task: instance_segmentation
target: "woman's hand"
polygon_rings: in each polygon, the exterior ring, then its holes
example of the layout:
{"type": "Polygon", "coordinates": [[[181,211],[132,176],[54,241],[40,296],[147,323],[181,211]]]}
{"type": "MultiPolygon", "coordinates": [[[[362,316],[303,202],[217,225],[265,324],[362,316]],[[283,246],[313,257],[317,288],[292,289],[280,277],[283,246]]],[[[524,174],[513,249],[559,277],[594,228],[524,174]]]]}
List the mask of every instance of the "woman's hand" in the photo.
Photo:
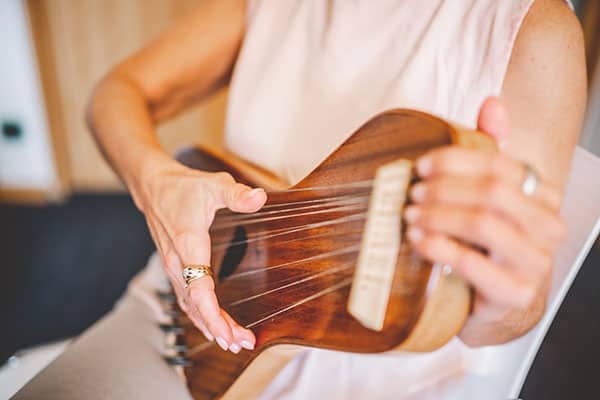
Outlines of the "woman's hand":
{"type": "Polygon", "coordinates": [[[267,199],[263,189],[252,189],[245,185],[235,182],[231,175],[225,172],[209,173],[190,169],[178,163],[168,161],[164,167],[156,168],[143,181],[145,186],[133,193],[136,203],[145,215],[149,228],[177,297],[180,306],[209,340],[215,339],[221,348],[237,353],[243,348],[252,349],[255,343],[255,338],[253,333],[237,324],[219,305],[214,289],[214,280],[208,276],[192,281],[187,289],[183,285],[182,270],[186,264],[199,264],[210,265],[211,245],[208,231],[217,210],[226,207],[235,212],[254,212],[261,208],[267,199]]]}
{"type": "MultiPolygon", "coordinates": [[[[559,215],[561,192],[541,179],[533,195],[525,195],[521,188],[525,175],[524,165],[502,153],[494,153],[450,146],[430,152],[417,161],[417,173],[424,179],[412,188],[410,194],[414,204],[406,209],[405,218],[409,225],[407,236],[416,250],[431,261],[449,265],[475,288],[476,293],[473,311],[460,336],[469,345],[480,345],[504,342],[523,334],[537,322],[543,313],[551,276],[554,252],[565,235],[565,225],[559,215]]],[[[492,133],[497,137],[506,137],[508,124],[502,107],[496,99],[485,103],[480,118],[480,130],[482,126],[481,117],[495,120],[489,130],[500,129],[492,133]]]]}

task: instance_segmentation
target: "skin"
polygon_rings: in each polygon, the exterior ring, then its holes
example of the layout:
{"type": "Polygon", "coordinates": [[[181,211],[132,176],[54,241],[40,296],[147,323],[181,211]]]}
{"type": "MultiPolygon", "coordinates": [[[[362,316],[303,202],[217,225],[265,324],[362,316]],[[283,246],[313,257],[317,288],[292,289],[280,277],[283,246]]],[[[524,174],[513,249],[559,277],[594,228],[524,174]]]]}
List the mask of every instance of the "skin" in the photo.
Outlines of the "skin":
{"type": "MultiPolygon", "coordinates": [[[[541,318],[547,296],[552,268],[552,257],[565,233],[565,226],[558,213],[570,161],[582,120],[586,94],[586,84],[582,34],[577,20],[562,0],[536,0],[520,30],[499,98],[490,98],[481,107],[477,128],[496,138],[503,150],[498,155],[449,147],[430,152],[418,160],[417,169],[423,180],[410,191],[415,204],[406,210],[409,240],[425,258],[449,264],[475,288],[476,296],[473,311],[460,335],[465,343],[474,346],[502,343],[524,334],[541,318]],[[521,161],[526,161],[539,171],[542,182],[533,196],[524,196],[519,189],[525,174],[521,161]],[[475,251],[470,244],[486,251],[475,251]]],[[[87,121],[107,159],[129,189],[137,207],[143,212],[181,306],[198,328],[210,339],[216,338],[221,347],[236,353],[255,344],[254,333],[241,327],[219,307],[212,278],[206,277],[195,281],[185,290],[180,273],[184,264],[210,264],[210,239],[208,231],[216,210],[226,207],[237,212],[255,212],[267,201],[264,191],[236,183],[228,173],[209,173],[190,169],[176,162],[161,148],[155,133],[156,126],[227,84],[244,34],[245,3],[237,0],[202,1],[200,7],[147,46],[115,67],[98,83],[88,106],[87,121]]]]}

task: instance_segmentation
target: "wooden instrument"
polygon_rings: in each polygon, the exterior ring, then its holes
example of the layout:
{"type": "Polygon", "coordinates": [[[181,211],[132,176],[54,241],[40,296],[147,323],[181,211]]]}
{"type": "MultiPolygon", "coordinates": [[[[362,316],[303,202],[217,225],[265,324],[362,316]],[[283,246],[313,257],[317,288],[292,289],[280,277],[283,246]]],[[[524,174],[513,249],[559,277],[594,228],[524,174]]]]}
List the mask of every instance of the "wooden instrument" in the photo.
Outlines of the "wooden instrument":
{"type": "MultiPolygon", "coordinates": [[[[289,189],[271,192],[264,208],[253,214],[218,213],[210,232],[212,240],[212,264],[216,271],[217,293],[221,306],[242,325],[252,329],[258,339],[255,350],[232,354],[207,341],[182,314],[176,317],[175,324],[164,329],[178,333],[176,343],[177,354],[167,360],[173,364],[183,365],[189,388],[195,399],[220,398],[249,364],[268,347],[285,343],[351,352],[382,352],[397,348],[407,351],[431,351],[445,344],[462,328],[470,309],[472,291],[462,280],[419,258],[401,238],[400,215],[407,182],[412,179],[410,165],[418,156],[436,147],[454,144],[495,150],[492,139],[480,133],[462,130],[436,117],[416,111],[399,109],[385,112],[369,120],[301,182],[289,189]],[[378,180],[374,179],[379,168],[402,159],[395,170],[406,173],[378,180]],[[372,233],[383,226],[385,214],[397,221],[396,229],[372,233]],[[388,201],[388,209],[374,209],[373,204],[394,196],[402,195],[402,201],[388,201]],[[361,318],[361,323],[348,311],[351,286],[355,303],[353,313],[361,318]],[[363,261],[360,282],[355,271],[359,256],[363,261]],[[394,181],[406,180],[393,191],[394,181]],[[389,270],[390,249],[393,257],[391,275],[389,270]],[[388,240],[388,236],[396,237],[395,244],[388,240]]],[[[240,165],[229,165],[217,157],[194,149],[182,154],[179,160],[191,167],[209,171],[228,171],[239,181],[255,186],[258,175],[240,165]]]]}

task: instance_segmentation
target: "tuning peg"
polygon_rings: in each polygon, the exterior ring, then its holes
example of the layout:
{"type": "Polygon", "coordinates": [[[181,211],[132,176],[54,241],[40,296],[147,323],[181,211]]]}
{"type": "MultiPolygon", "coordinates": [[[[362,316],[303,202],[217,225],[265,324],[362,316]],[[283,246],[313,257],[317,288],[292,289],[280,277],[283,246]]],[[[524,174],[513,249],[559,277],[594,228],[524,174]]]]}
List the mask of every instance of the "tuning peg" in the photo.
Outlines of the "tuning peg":
{"type": "Polygon", "coordinates": [[[172,309],[168,309],[164,310],[164,313],[168,316],[174,319],[181,317],[184,314],[177,308],[170,308],[172,309]]]}
{"type": "Polygon", "coordinates": [[[188,367],[193,365],[193,362],[182,355],[177,355],[173,356],[165,356],[163,357],[165,360],[169,365],[178,366],[188,367]]]}
{"type": "Polygon", "coordinates": [[[166,333],[183,334],[184,330],[183,326],[177,324],[173,324],[161,323],[160,325],[159,323],[159,328],[164,332],[166,333]]]}
{"type": "Polygon", "coordinates": [[[178,301],[177,300],[175,293],[171,291],[164,291],[158,290],[157,289],[156,294],[160,300],[166,303],[170,304],[174,304],[178,301]]]}

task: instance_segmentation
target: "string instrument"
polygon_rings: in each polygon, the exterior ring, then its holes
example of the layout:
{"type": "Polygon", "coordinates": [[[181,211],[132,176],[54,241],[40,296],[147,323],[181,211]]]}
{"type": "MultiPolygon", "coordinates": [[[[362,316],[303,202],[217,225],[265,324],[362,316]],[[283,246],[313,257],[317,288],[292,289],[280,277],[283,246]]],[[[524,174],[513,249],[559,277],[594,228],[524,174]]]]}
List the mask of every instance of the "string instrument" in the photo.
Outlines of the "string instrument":
{"type": "MultiPolygon", "coordinates": [[[[494,142],[485,135],[460,129],[436,117],[417,111],[397,109],[379,114],[364,124],[311,173],[294,187],[270,192],[265,206],[254,214],[237,214],[227,211],[218,212],[210,232],[212,243],[212,265],[216,272],[216,291],[221,305],[235,320],[255,333],[257,340],[255,350],[233,354],[222,350],[203,336],[181,312],[171,308],[175,323],[163,326],[164,330],[175,334],[171,346],[174,352],[166,361],[183,367],[191,395],[196,399],[220,398],[241,374],[262,352],[275,345],[289,344],[355,352],[373,353],[397,349],[405,351],[431,351],[443,345],[459,332],[469,314],[471,303],[471,290],[461,279],[418,257],[402,239],[401,212],[409,185],[413,181],[412,162],[422,154],[434,148],[453,144],[495,150],[494,142]]],[[[253,169],[194,148],[181,154],[179,160],[190,167],[208,171],[228,171],[239,181],[252,185],[266,184],[253,169]]],[[[171,299],[172,308],[176,307],[172,294],[163,293],[162,297],[171,299]]]]}

